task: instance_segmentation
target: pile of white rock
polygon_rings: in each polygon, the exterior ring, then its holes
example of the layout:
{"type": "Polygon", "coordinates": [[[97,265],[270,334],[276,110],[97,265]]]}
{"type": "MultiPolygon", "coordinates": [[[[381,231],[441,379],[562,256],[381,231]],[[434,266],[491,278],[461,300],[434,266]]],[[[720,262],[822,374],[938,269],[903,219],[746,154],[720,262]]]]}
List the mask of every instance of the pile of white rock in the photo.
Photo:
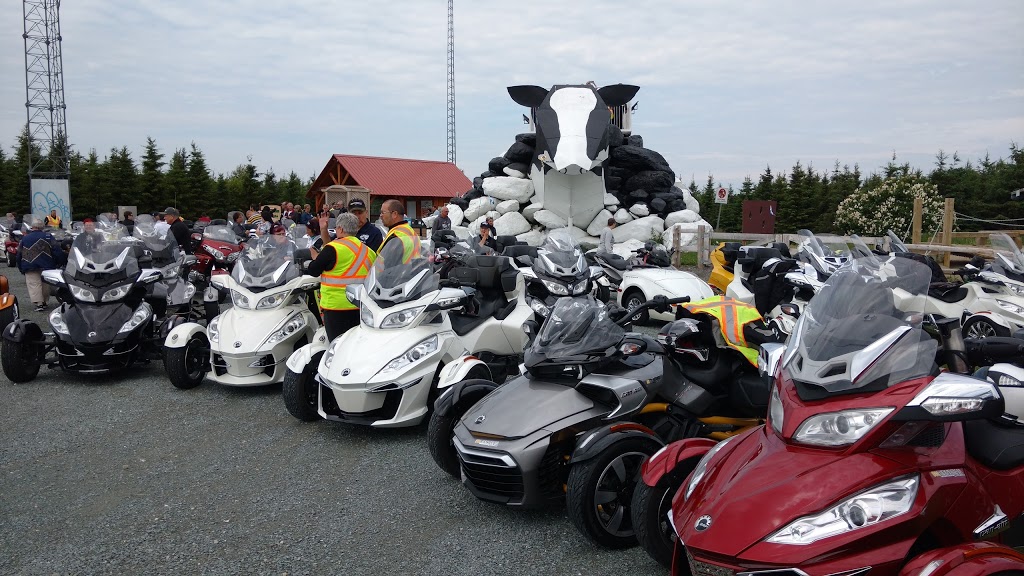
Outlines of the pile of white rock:
{"type": "MultiPolygon", "coordinates": [[[[614,218],[618,225],[614,230],[615,252],[625,257],[651,239],[660,239],[667,249],[672,249],[674,230],[679,229],[681,246],[695,245],[698,226],[710,226],[700,215],[700,206],[688,189],[670,179],[670,186],[644,194],[644,190],[627,185],[629,192],[621,192],[611,186],[622,182],[621,177],[608,177],[608,167],[623,175],[626,169],[617,166],[616,158],[643,159],[645,155],[634,152],[642,147],[642,142],[637,135],[624,140],[619,132],[619,146],[612,147],[612,156],[605,171],[606,187],[611,191],[605,194],[605,208],[589,223],[572,222],[571,232],[585,250],[596,247],[609,219],[614,218]],[[615,154],[620,147],[626,154],[615,154]]],[[[481,223],[489,216],[494,218],[494,226],[499,236],[511,235],[534,246],[542,244],[548,230],[567,227],[566,220],[537,202],[529,167],[534,155],[535,134],[520,134],[505,155],[491,160],[487,171],[474,179],[474,188],[452,201],[448,207],[453,229],[460,238],[467,239],[477,234],[481,223]]],[[[665,163],[658,176],[654,170],[636,172],[649,179],[662,179],[671,172],[665,163]]],[[[434,217],[429,217],[424,220],[428,226],[433,224],[434,217]]],[[[650,157],[662,158],[655,152],[649,152],[650,157]]]]}

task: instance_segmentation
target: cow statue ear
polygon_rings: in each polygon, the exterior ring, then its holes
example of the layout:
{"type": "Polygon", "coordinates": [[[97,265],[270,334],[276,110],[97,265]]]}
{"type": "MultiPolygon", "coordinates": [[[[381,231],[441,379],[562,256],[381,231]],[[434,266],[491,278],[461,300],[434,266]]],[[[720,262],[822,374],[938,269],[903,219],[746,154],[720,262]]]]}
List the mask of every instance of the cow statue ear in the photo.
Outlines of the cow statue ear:
{"type": "Polygon", "coordinates": [[[601,97],[608,106],[619,106],[624,105],[630,101],[636,94],[639,90],[639,86],[624,84],[615,84],[602,87],[597,91],[601,97]]]}
{"type": "Polygon", "coordinates": [[[549,91],[541,87],[532,85],[509,86],[507,89],[512,99],[517,103],[525,107],[532,108],[539,107],[547,95],[549,91]]]}

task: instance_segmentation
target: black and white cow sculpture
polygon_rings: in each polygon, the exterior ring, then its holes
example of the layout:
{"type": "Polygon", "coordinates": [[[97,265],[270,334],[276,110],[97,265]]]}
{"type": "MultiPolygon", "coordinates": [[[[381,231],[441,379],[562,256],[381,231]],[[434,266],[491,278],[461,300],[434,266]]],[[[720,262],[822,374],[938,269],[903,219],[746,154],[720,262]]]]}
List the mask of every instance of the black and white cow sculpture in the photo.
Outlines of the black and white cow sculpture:
{"type": "Polygon", "coordinates": [[[555,85],[549,90],[536,86],[526,85],[509,87],[508,91],[513,100],[521,105],[532,109],[537,139],[530,174],[535,187],[537,199],[547,209],[566,219],[569,224],[586,227],[604,207],[605,183],[601,167],[609,155],[609,128],[612,118],[611,107],[625,106],[634,96],[640,87],[624,84],[616,84],[597,89],[590,85],[555,85]]]}

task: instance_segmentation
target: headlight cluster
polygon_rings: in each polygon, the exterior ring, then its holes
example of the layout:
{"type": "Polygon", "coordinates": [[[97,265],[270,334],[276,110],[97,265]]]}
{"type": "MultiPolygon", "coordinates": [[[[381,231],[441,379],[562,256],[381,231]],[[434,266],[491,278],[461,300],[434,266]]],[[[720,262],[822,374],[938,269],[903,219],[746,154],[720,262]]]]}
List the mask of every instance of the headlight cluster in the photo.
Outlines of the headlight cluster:
{"type": "Polygon", "coordinates": [[[365,306],[360,306],[360,319],[363,324],[368,327],[373,328],[374,326],[374,320],[372,312],[365,306]]]}
{"type": "Polygon", "coordinates": [[[233,306],[242,309],[250,309],[250,302],[247,296],[241,292],[236,290],[230,290],[233,306]]]}
{"type": "Polygon", "coordinates": [[[223,252],[209,245],[204,245],[204,250],[214,258],[218,261],[225,261],[225,256],[223,252]]]}
{"type": "Polygon", "coordinates": [[[49,322],[53,330],[57,333],[65,335],[69,335],[70,333],[68,328],[59,309],[54,309],[49,316],[49,322]]]}
{"type": "Polygon", "coordinates": [[[69,283],[68,286],[74,299],[83,302],[95,302],[96,298],[95,293],[91,290],[69,283]]]}
{"type": "Polygon", "coordinates": [[[228,263],[232,263],[238,260],[241,255],[241,252],[234,252],[232,253],[227,255],[226,260],[228,263]]]}
{"type": "Polygon", "coordinates": [[[564,284],[552,280],[542,279],[543,284],[551,294],[562,296],[580,295],[586,292],[590,282],[589,278],[580,281],[574,284],[564,284]]]}
{"type": "Polygon", "coordinates": [[[844,446],[852,444],[859,440],[894,410],[893,408],[879,408],[875,409],[861,409],[819,414],[807,418],[800,426],[793,438],[795,442],[812,445],[832,447],[844,446]]]}
{"type": "Polygon", "coordinates": [[[220,315],[211,320],[207,327],[207,332],[209,339],[211,343],[219,343],[219,329],[220,315]]]}
{"type": "Polygon", "coordinates": [[[338,345],[341,339],[337,339],[331,343],[325,353],[323,361],[324,367],[326,369],[330,369],[330,367],[336,354],[338,345]]]}
{"type": "Polygon", "coordinates": [[[152,316],[152,310],[148,303],[142,303],[136,310],[128,321],[125,322],[119,330],[118,334],[131,332],[152,316]]]}
{"type": "Polygon", "coordinates": [[[689,498],[698,484],[699,484],[706,472],[709,461],[727,444],[735,438],[734,436],[716,444],[709,452],[705,454],[691,474],[684,495],[684,500],[689,498]]]}
{"type": "Polygon", "coordinates": [[[111,302],[120,300],[127,296],[132,287],[131,283],[105,291],[102,296],[100,301],[105,302],[111,302]]]}
{"type": "Polygon", "coordinates": [[[279,307],[286,301],[288,294],[287,292],[281,292],[261,298],[257,304],[255,309],[273,309],[279,307]]]}
{"type": "Polygon", "coordinates": [[[905,513],[909,511],[916,497],[919,481],[916,474],[882,484],[850,498],[821,513],[798,519],[769,537],[766,542],[779,544],[796,545],[806,545],[825,538],[845,533],[872,525],[905,513]]]}
{"type": "Polygon", "coordinates": [[[773,386],[773,390],[771,396],[769,410],[769,415],[771,426],[777,433],[782,434],[784,419],[784,408],[780,396],[778,386],[773,386]]]}
{"type": "Polygon", "coordinates": [[[424,310],[425,306],[421,306],[392,313],[385,317],[380,326],[381,329],[390,329],[403,328],[411,324],[420,313],[424,310]]]}
{"type": "Polygon", "coordinates": [[[1024,315],[1024,307],[1022,307],[1007,301],[997,299],[996,301],[999,306],[1003,309],[1012,313],[1019,315],[1024,315]]]}
{"type": "Polygon", "coordinates": [[[436,334],[411,347],[407,352],[391,361],[381,370],[381,374],[393,372],[403,369],[418,361],[424,357],[436,352],[438,348],[438,338],[436,334]]]}
{"type": "Polygon", "coordinates": [[[273,333],[267,340],[267,344],[274,345],[285,340],[306,327],[306,321],[301,313],[297,313],[292,317],[281,328],[273,333]]]}
{"type": "Polygon", "coordinates": [[[530,302],[530,306],[533,311],[537,314],[545,318],[549,315],[550,311],[548,307],[542,302],[538,299],[532,299],[530,302]]]}

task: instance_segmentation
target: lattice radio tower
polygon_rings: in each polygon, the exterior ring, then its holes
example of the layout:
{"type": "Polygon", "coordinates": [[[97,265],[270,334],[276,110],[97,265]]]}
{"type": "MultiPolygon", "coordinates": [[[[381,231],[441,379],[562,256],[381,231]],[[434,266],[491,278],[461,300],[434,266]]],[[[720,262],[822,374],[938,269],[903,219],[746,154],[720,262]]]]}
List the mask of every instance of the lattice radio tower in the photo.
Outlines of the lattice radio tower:
{"type": "Polygon", "coordinates": [[[454,69],[454,21],[453,0],[448,0],[448,31],[447,54],[447,162],[456,163],[456,135],[455,112],[455,92],[454,69]]]}
{"type": "Polygon", "coordinates": [[[67,139],[59,14],[60,0],[23,0],[27,122],[29,137],[39,147],[40,153],[35,158],[29,145],[29,178],[57,178],[66,179],[70,176],[69,151],[67,139]]]}

